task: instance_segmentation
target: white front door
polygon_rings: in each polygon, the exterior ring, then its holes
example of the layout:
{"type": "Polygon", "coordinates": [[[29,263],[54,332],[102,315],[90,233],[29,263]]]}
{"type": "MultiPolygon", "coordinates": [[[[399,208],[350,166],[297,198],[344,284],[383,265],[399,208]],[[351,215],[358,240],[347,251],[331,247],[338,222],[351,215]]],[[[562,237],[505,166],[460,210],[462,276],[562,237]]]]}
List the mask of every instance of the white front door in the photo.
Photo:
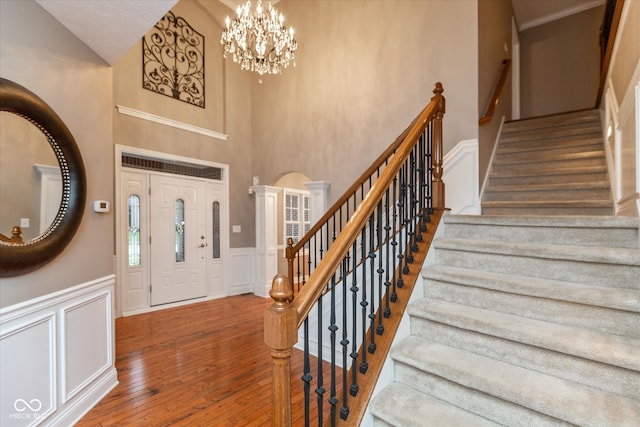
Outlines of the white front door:
{"type": "Polygon", "coordinates": [[[150,174],[150,228],[151,288],[151,306],[164,304],[207,296],[207,255],[209,251],[206,210],[207,198],[206,185],[204,181],[182,177],[150,174]]]}

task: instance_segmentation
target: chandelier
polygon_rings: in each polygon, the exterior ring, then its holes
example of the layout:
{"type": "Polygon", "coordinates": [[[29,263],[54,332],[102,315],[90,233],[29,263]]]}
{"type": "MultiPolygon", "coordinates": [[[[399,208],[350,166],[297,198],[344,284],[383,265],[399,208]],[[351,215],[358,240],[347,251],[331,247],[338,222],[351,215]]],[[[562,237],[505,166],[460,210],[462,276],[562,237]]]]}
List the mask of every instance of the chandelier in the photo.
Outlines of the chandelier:
{"type": "Polygon", "coordinates": [[[250,0],[243,6],[238,6],[237,17],[232,20],[227,16],[225,21],[226,25],[222,32],[221,42],[224,46],[224,57],[230,54],[235,62],[240,64],[242,70],[248,70],[257,72],[261,75],[265,74],[280,74],[289,64],[293,59],[295,67],[295,52],[297,48],[297,43],[293,36],[294,31],[292,27],[287,30],[283,24],[284,19],[283,15],[278,13],[269,3],[266,12],[263,8],[261,0],[258,0],[256,9],[252,13],[250,0]]]}

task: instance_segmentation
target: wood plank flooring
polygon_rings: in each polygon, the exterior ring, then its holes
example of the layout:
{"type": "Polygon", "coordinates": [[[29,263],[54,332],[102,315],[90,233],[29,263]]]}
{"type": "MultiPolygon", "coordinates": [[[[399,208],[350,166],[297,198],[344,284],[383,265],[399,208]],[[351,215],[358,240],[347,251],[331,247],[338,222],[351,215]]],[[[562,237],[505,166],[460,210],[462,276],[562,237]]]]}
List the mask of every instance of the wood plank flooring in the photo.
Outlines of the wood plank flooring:
{"type": "MultiPolygon", "coordinates": [[[[100,403],[81,419],[77,426],[267,426],[271,424],[271,361],[269,351],[263,340],[263,315],[272,300],[250,295],[241,295],[158,311],[151,313],[116,319],[116,365],[119,383],[100,403]]],[[[303,362],[301,352],[294,349],[292,360],[292,408],[294,425],[302,425],[303,409],[300,380],[303,362]]]]}

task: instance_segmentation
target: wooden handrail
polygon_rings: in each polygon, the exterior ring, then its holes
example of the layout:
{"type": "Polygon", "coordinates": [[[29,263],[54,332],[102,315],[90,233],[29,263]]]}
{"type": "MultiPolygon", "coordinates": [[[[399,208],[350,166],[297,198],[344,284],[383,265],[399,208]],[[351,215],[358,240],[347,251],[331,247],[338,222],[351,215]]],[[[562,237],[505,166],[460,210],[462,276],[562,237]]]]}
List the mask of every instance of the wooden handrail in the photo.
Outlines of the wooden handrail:
{"type": "Polygon", "coordinates": [[[479,125],[482,126],[490,122],[494,115],[496,107],[499,103],[502,90],[506,81],[509,70],[510,69],[512,60],[508,58],[505,58],[502,63],[503,64],[500,76],[492,97],[485,113],[479,120],[479,125]]]}
{"type": "MultiPolygon", "coordinates": [[[[322,293],[325,285],[334,273],[356,238],[359,231],[363,228],[379,202],[392,182],[394,177],[413,148],[413,144],[423,130],[426,123],[440,111],[444,112],[444,103],[441,83],[436,83],[439,90],[419,116],[402,141],[402,143],[377,181],[346,225],[326,253],[325,257],[315,270],[306,285],[294,300],[292,304],[298,314],[297,327],[300,327],[322,293]]],[[[444,206],[433,206],[439,208],[444,206]]]]}
{"type": "Polygon", "coordinates": [[[614,45],[624,3],[624,0],[607,0],[605,8],[605,12],[602,25],[599,36],[600,40],[601,54],[601,65],[599,81],[599,85],[594,108],[599,108],[607,76],[614,45]]]}
{"type": "MultiPolygon", "coordinates": [[[[414,149],[430,122],[432,127],[431,151],[432,161],[432,197],[433,209],[444,209],[444,184],[442,180],[442,120],[445,110],[445,102],[442,85],[438,82],[433,90],[434,94],[430,102],[412,123],[360,178],[367,180],[381,165],[386,164],[376,181],[339,234],[337,236],[305,285],[294,298],[287,276],[278,276],[274,279],[271,293],[274,303],[265,313],[265,343],[271,348],[273,372],[273,413],[272,426],[291,426],[291,418],[289,380],[291,349],[297,341],[297,331],[322,295],[326,285],[334,274],[371,216],[414,149]]],[[[345,194],[350,195],[361,185],[358,181],[345,194]]],[[[302,241],[297,244],[303,246],[306,241],[302,241]]],[[[294,250],[291,246],[287,250],[294,250]]],[[[335,206],[342,205],[337,202],[335,206]]]]}

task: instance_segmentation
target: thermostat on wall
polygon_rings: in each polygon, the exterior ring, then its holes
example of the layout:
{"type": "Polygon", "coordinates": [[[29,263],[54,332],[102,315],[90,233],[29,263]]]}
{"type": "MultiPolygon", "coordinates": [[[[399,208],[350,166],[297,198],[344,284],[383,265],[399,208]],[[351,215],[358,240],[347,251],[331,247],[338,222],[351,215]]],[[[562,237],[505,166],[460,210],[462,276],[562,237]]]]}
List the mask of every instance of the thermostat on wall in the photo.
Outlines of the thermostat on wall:
{"type": "Polygon", "coordinates": [[[104,213],[109,212],[110,210],[110,203],[107,201],[101,200],[97,200],[93,202],[93,208],[95,212],[104,213]]]}

